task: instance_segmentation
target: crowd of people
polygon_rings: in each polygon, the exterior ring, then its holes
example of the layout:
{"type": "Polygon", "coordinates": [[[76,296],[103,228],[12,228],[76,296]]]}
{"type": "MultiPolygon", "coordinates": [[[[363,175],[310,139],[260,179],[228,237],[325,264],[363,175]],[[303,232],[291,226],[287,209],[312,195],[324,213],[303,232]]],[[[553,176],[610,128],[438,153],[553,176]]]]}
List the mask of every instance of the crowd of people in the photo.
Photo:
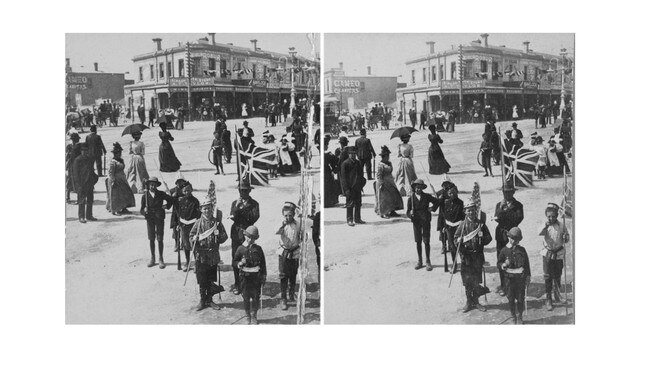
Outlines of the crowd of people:
{"type": "MultiPolygon", "coordinates": [[[[233,279],[231,289],[235,295],[242,294],[247,324],[256,324],[262,286],[266,283],[267,270],[264,252],[256,242],[260,235],[255,225],[260,216],[260,205],[250,195],[252,189],[250,177],[241,177],[238,186],[239,198],[233,202],[226,218],[215,206],[214,192],[201,200],[193,196],[193,185],[180,174],[181,164],[172,145],[174,138],[168,129],[179,115],[162,112],[161,116],[168,115],[170,119],[153,121],[160,127],[159,135],[160,141],[157,169],[161,172],[180,172],[173,188],[168,191],[159,190],[162,182],[150,175],[145,160],[145,146],[141,139],[143,133],[141,128],[132,132],[128,148],[130,159],[127,163],[122,156],[123,148],[119,142],[113,143],[112,158],[102,167],[102,158],[107,152],[96,125],[90,125],[91,132],[82,143],[78,132],[69,132],[70,142],[66,147],[66,202],[78,204],[78,218],[80,223],[97,220],[93,215],[94,187],[100,177],[106,176],[105,184],[107,193],[106,210],[116,216],[135,214],[128,209],[136,207],[135,194],[141,194],[139,213],[145,218],[151,257],[147,267],[165,268],[164,246],[166,211],[171,210],[170,226],[175,244],[175,251],[179,253],[179,268],[186,272],[192,268],[191,255],[195,258],[194,269],[199,287],[200,299],[196,310],[220,307],[212,301],[214,295],[222,291],[221,285],[219,245],[230,239],[231,243],[233,279]],[[233,221],[229,232],[224,227],[225,220],[233,221]],[[180,252],[185,254],[185,264],[180,268],[180,252]],[[72,192],[77,194],[76,202],[69,200],[72,192]]],[[[254,139],[255,133],[246,120],[236,132],[242,151],[252,151],[256,146],[271,149],[276,152],[276,172],[282,175],[300,172],[302,167],[298,154],[305,153],[307,134],[304,129],[307,120],[302,118],[304,106],[293,114],[294,119],[277,144],[269,131],[264,132],[260,143],[254,139]]],[[[283,220],[276,233],[279,237],[277,253],[281,288],[281,308],[287,311],[290,302],[296,301],[296,279],[302,239],[300,228],[305,217],[296,214],[297,206],[287,201],[282,208],[283,220]]],[[[223,116],[216,119],[213,142],[210,148],[217,174],[224,174],[223,163],[231,164],[234,144],[226,120],[223,116]]],[[[318,225],[313,226],[314,239],[318,236],[318,225]]]]}

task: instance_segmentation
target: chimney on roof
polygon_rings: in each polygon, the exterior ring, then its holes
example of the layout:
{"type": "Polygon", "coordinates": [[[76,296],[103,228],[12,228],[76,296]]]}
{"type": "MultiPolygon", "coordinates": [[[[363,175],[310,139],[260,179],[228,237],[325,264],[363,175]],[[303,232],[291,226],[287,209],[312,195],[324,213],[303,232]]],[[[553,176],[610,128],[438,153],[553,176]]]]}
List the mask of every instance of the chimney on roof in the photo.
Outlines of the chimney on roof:
{"type": "Polygon", "coordinates": [[[216,33],[208,33],[208,34],[211,38],[211,43],[212,45],[216,45],[215,38],[216,33]]]}
{"type": "Polygon", "coordinates": [[[96,62],[93,63],[94,67],[94,71],[99,71],[98,68],[98,63],[96,62]]]}
{"type": "Polygon", "coordinates": [[[531,52],[530,51],[529,47],[530,43],[529,41],[524,41],[523,44],[525,47],[525,52],[527,53],[531,52]]]}
{"type": "Polygon", "coordinates": [[[429,52],[430,54],[434,54],[435,52],[435,43],[434,41],[430,41],[425,43],[428,45],[429,45],[429,52]]]}
{"type": "Polygon", "coordinates": [[[342,71],[343,67],[343,62],[339,62],[339,69],[341,69],[342,71]]]}
{"type": "Polygon", "coordinates": [[[161,45],[162,39],[160,38],[156,38],[152,39],[155,44],[156,42],[156,51],[161,51],[162,49],[161,45]]]}
{"type": "Polygon", "coordinates": [[[371,66],[367,66],[367,73],[369,76],[372,75],[371,72],[371,66]]]}
{"type": "Polygon", "coordinates": [[[488,47],[488,40],[489,34],[485,33],[480,35],[483,40],[484,46],[484,47],[488,47]]]}
{"type": "Polygon", "coordinates": [[[252,45],[253,51],[257,51],[258,50],[257,45],[258,40],[257,39],[254,39],[250,40],[250,41],[252,45]]]}

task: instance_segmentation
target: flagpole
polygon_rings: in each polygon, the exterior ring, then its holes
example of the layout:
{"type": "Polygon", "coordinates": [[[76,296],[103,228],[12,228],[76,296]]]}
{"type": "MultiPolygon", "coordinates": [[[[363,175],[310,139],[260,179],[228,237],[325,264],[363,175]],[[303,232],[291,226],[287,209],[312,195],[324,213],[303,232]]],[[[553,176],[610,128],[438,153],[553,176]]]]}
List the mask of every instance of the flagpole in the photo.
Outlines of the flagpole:
{"type": "Polygon", "coordinates": [[[502,144],[502,139],[500,131],[500,127],[498,128],[499,140],[499,146],[501,161],[501,165],[500,163],[502,174],[502,188],[505,188],[505,171],[504,166],[505,162],[504,159],[503,150],[505,147],[503,143],[502,144]]]}
{"type": "Polygon", "coordinates": [[[241,181],[240,160],[239,143],[239,139],[237,131],[237,125],[235,125],[235,139],[236,159],[237,170],[238,180],[238,187],[240,190],[241,186],[241,181]]]}

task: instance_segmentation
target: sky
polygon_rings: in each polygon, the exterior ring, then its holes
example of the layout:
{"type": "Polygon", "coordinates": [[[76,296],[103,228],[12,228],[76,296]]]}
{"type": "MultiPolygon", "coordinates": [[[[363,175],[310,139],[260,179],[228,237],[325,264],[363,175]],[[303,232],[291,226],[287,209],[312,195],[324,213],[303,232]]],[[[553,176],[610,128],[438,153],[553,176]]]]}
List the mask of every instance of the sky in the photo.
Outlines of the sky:
{"type": "MultiPolygon", "coordinates": [[[[162,38],[162,49],[178,46],[178,43],[194,42],[198,39],[204,37],[210,38],[207,33],[66,33],[65,57],[70,59],[72,70],[76,72],[93,71],[93,63],[98,62],[100,71],[115,73],[133,72],[133,64],[132,60],[134,56],[155,51],[155,44],[151,39],[162,38]]],[[[217,33],[214,40],[218,43],[232,43],[237,46],[246,47],[251,47],[250,39],[258,39],[257,47],[265,50],[283,53],[288,53],[288,47],[295,47],[298,54],[311,59],[311,46],[305,33],[286,33],[282,34],[264,33],[253,34],[239,33],[235,34],[217,33]]],[[[320,53],[320,34],[317,33],[316,51],[320,53]]],[[[125,78],[133,79],[129,74],[125,78]]]]}
{"type": "MultiPolygon", "coordinates": [[[[339,62],[343,62],[343,67],[346,75],[357,76],[367,74],[367,66],[371,66],[373,75],[382,76],[393,76],[406,75],[405,61],[428,54],[429,50],[428,41],[434,41],[436,52],[451,49],[451,45],[468,44],[474,40],[481,39],[480,34],[468,33],[410,34],[404,33],[381,34],[381,33],[354,34],[325,33],[324,38],[324,69],[339,68],[339,62]]],[[[530,49],[539,52],[554,54],[559,54],[561,48],[566,48],[569,55],[575,54],[574,43],[574,34],[570,33],[559,34],[543,33],[496,33],[488,35],[488,45],[504,45],[509,48],[524,49],[522,42],[530,41],[530,49]]]]}

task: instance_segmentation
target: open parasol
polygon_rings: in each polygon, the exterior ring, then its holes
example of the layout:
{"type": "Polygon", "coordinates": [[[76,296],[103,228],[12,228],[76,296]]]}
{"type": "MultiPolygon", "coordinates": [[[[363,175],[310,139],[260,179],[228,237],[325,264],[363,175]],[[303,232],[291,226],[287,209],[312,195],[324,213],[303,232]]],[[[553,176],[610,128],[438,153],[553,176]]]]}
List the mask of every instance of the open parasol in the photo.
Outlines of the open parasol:
{"type": "Polygon", "coordinates": [[[139,123],[133,123],[135,124],[130,124],[126,126],[126,127],[123,131],[121,136],[128,135],[132,134],[136,132],[141,132],[145,129],[149,129],[146,125],[139,123]]]}
{"type": "Polygon", "coordinates": [[[395,130],[394,131],[391,136],[390,139],[392,139],[396,137],[400,137],[405,135],[409,135],[413,132],[417,132],[417,129],[414,128],[409,126],[402,126],[404,127],[400,127],[395,130]]]}

